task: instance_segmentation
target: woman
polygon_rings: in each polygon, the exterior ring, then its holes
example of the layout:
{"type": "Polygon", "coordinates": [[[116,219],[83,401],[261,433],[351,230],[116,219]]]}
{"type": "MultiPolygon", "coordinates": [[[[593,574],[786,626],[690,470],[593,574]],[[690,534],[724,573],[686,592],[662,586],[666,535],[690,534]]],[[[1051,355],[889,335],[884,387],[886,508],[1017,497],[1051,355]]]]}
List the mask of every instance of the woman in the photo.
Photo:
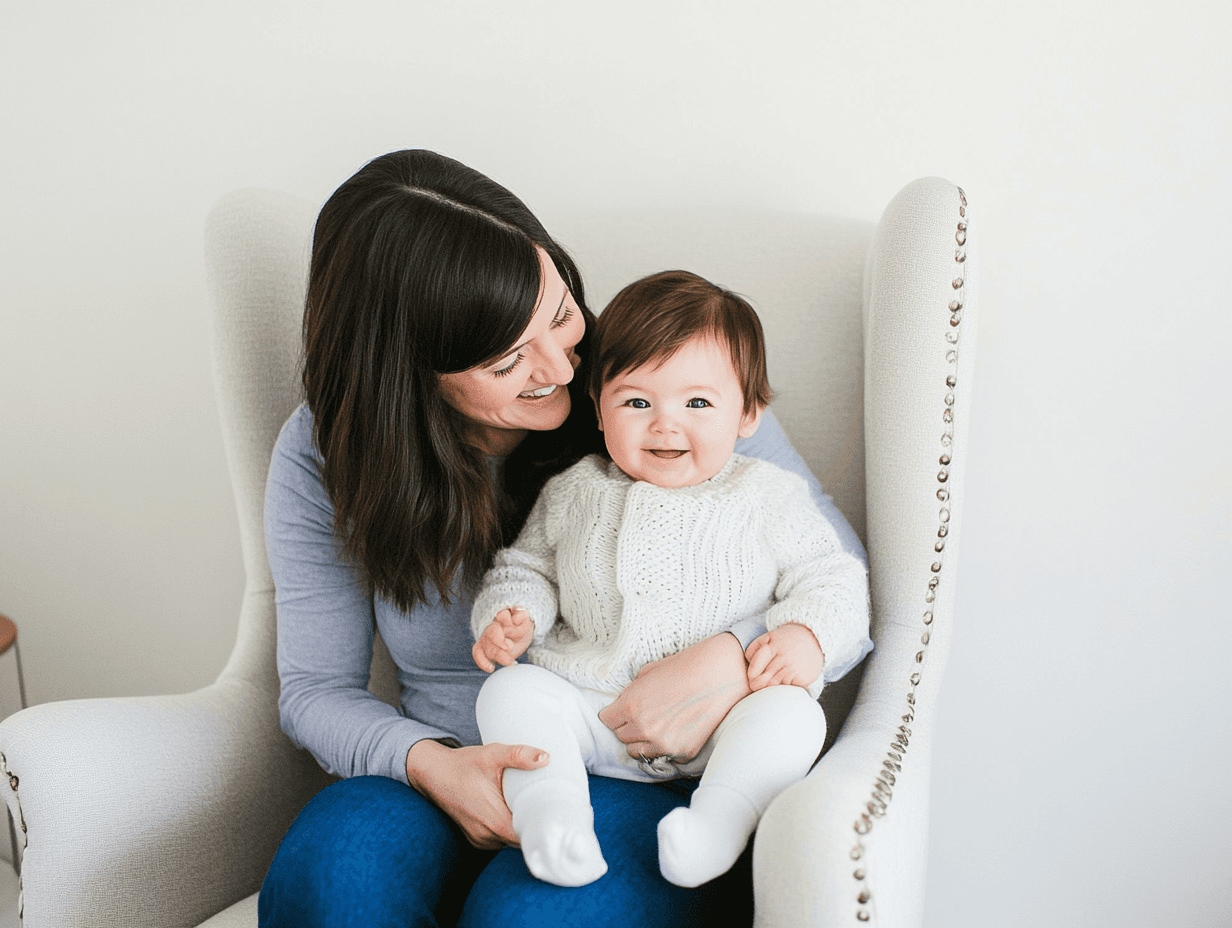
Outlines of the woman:
{"type": "MultiPolygon", "coordinates": [[[[654,823],[689,798],[689,782],[659,785],[593,778],[596,830],[610,865],[608,875],[587,887],[564,889],[534,880],[523,866],[516,839],[500,787],[504,768],[534,769],[547,761],[534,745],[480,745],[473,704],[484,677],[471,660],[469,621],[474,584],[500,545],[513,539],[546,478],[601,446],[582,371],[591,316],[576,267],[518,198],[477,172],[429,151],[402,151],[376,158],[340,187],[323,207],[315,229],[305,319],[305,403],[285,425],[271,463],[266,506],[267,548],[277,589],[281,726],[330,772],[342,777],[304,807],[279,849],[260,894],[261,925],[683,925],[708,923],[715,912],[751,921],[750,853],[724,877],[690,891],[659,878],[654,823]],[[402,713],[366,692],[374,621],[399,668],[402,713]]],[[[743,648],[764,628],[754,619],[649,667],[600,716],[634,755],[693,757],[747,688],[743,648]]],[[[736,448],[804,474],[847,547],[864,556],[853,534],[768,414],[757,433],[736,448]]]]}

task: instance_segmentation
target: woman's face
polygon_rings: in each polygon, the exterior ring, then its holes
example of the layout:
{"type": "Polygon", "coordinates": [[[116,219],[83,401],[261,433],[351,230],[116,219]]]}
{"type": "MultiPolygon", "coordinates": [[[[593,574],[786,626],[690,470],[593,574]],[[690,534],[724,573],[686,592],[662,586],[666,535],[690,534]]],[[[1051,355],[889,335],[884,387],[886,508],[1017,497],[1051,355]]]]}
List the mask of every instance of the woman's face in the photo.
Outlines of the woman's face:
{"type": "Polygon", "coordinates": [[[447,403],[463,415],[469,427],[469,441],[486,454],[503,455],[515,448],[529,430],[552,430],[563,424],[572,406],[566,385],[571,381],[580,360],[574,349],[584,334],[585,324],[582,313],[547,253],[537,247],[541,270],[541,291],[531,320],[511,350],[496,361],[457,373],[438,375],[442,394],[447,403]]]}

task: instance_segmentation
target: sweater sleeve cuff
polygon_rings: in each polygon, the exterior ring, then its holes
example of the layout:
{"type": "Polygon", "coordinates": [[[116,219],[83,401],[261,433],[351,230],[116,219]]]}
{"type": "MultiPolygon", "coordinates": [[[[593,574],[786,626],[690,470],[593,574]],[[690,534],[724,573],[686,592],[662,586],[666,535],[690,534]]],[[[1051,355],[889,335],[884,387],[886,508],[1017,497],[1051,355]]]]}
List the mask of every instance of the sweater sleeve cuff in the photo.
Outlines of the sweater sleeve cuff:
{"type": "Polygon", "coordinates": [[[847,653],[842,659],[831,662],[828,653],[820,682],[830,683],[841,679],[857,665],[874,649],[874,644],[866,633],[861,639],[857,648],[847,653]]]}
{"type": "Polygon", "coordinates": [[[734,635],[740,641],[742,649],[747,649],[753,640],[766,633],[767,629],[765,622],[767,614],[763,613],[735,622],[727,631],[734,635]]]}
{"type": "Polygon", "coordinates": [[[389,762],[388,777],[409,785],[406,767],[407,756],[414,745],[423,740],[435,740],[453,747],[461,747],[461,742],[454,735],[443,730],[408,719],[409,724],[404,726],[399,738],[400,744],[394,747],[389,762]]]}

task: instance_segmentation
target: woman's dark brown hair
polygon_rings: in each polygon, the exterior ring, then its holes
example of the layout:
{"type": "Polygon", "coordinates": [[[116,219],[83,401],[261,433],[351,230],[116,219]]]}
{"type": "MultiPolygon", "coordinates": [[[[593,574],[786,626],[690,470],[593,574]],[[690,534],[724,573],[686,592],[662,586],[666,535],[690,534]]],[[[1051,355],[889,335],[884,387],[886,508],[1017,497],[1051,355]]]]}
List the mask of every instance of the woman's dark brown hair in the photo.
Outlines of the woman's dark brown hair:
{"type": "Polygon", "coordinates": [[[743,410],[746,415],[769,403],[773,395],[768,381],[764,333],[756,312],[745,299],[691,272],[671,269],[644,277],[623,288],[600,314],[593,338],[595,356],[590,367],[589,392],[597,403],[602,387],[619,375],[658,360],[665,360],[696,335],[708,336],[727,346],[743,392],[743,410]]]}
{"type": "Polygon", "coordinates": [[[585,372],[581,369],[571,385],[572,411],[565,425],[550,433],[532,433],[506,461],[501,495],[495,492],[482,453],[464,442],[461,418],[441,397],[437,375],[469,369],[504,355],[531,321],[541,284],[536,245],[546,251],[583,312],[588,331],[578,349],[582,356],[595,319],[585,307],[582,281],[574,263],[517,197],[475,170],[431,151],[398,151],[374,159],[338,188],[322,208],[315,227],[305,312],[303,381],[324,483],[334,508],[334,527],[346,555],[365,570],[374,590],[404,610],[437,597],[448,603],[458,583],[476,581],[499,546],[514,536],[545,480],[597,446],[593,412],[584,392],[585,372]]]}

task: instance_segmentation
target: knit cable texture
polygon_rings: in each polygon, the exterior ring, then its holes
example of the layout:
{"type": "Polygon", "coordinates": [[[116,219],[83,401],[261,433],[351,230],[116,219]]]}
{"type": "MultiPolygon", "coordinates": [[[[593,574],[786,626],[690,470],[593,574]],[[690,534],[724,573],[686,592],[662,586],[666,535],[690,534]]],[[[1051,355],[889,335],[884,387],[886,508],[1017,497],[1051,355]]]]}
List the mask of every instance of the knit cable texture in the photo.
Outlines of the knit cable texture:
{"type": "MultiPolygon", "coordinates": [[[[739,620],[764,613],[769,631],[791,621],[803,624],[815,633],[828,664],[858,660],[869,621],[868,587],[864,565],[842,549],[836,532],[817,510],[802,479],[766,462],[735,454],[716,476],[698,486],[668,489],[633,480],[599,456],[588,457],[548,482],[514,545],[498,553],[472,612],[472,631],[478,637],[501,609],[520,606],[530,614],[536,631],[527,659],[585,687],[606,692],[619,692],[632,681],[640,667],[721,632],[739,620]]],[[[820,676],[808,690],[816,697],[824,686],[820,676]]]]}

